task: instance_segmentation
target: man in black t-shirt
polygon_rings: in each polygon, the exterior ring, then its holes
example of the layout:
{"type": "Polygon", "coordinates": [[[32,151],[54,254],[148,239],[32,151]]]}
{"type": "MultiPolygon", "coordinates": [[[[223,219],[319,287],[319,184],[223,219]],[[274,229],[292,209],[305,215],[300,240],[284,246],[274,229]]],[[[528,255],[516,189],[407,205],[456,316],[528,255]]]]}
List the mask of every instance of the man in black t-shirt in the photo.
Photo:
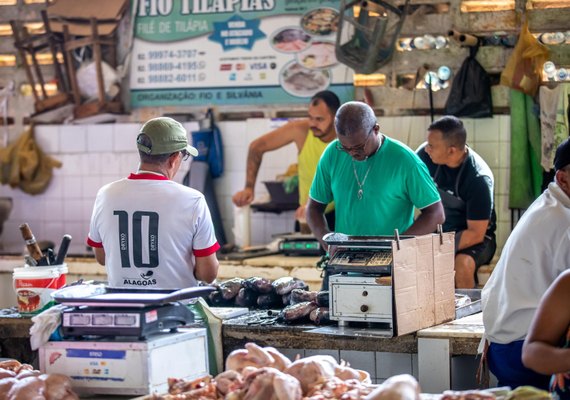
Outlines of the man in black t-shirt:
{"type": "Polygon", "coordinates": [[[440,194],[444,208],[446,220],[443,226],[444,231],[456,231],[455,282],[456,288],[474,288],[476,281],[476,270],[482,265],[489,263],[493,257],[496,249],[495,231],[496,219],[493,202],[493,191],[494,181],[492,171],[483,159],[466,145],[466,132],[462,121],[452,116],[446,116],[434,122],[428,127],[427,142],[420,146],[417,151],[418,156],[425,162],[440,194]]]}

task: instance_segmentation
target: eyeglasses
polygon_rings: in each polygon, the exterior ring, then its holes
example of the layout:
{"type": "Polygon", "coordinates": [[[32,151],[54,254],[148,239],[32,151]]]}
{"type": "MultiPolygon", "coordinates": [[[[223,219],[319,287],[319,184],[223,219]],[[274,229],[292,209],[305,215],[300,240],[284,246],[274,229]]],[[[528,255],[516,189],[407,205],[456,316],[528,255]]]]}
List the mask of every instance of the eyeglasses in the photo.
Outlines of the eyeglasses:
{"type": "Polygon", "coordinates": [[[365,149],[368,142],[369,138],[373,136],[374,135],[370,135],[376,126],[376,124],[374,124],[370,130],[369,130],[366,138],[363,143],[360,144],[352,147],[346,147],[341,144],[340,141],[337,142],[336,147],[338,150],[343,151],[350,154],[353,153],[359,154],[363,152],[364,152],[365,149]]]}
{"type": "Polygon", "coordinates": [[[191,155],[187,150],[184,150],[180,151],[182,157],[182,161],[184,161],[188,160],[191,155]]]}

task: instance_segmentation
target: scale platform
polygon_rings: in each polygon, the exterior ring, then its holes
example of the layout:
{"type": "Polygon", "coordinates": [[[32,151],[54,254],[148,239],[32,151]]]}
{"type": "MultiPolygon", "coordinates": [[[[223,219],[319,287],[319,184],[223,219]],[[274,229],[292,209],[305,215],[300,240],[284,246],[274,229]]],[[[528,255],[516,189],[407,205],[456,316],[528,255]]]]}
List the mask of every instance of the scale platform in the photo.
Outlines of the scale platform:
{"type": "Polygon", "coordinates": [[[74,338],[94,336],[103,337],[134,336],[141,340],[151,335],[167,330],[174,332],[179,327],[194,323],[194,315],[182,301],[206,295],[216,289],[212,287],[199,287],[176,290],[160,290],[113,288],[102,285],[75,285],[53,292],[52,297],[59,303],[68,306],[63,312],[62,331],[65,338],[74,338]]]}

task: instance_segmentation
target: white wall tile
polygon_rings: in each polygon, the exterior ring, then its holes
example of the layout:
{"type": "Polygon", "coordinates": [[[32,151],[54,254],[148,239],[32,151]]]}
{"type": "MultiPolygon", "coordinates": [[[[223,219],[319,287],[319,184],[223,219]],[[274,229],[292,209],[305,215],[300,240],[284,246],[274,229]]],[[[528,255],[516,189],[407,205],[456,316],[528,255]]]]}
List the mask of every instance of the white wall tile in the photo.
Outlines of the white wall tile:
{"type": "Polygon", "coordinates": [[[130,153],[122,153],[117,155],[120,161],[119,170],[120,174],[126,177],[131,173],[137,171],[140,160],[138,153],[132,152],[130,153]]]}
{"type": "Polygon", "coordinates": [[[349,363],[352,368],[363,370],[369,373],[372,379],[376,377],[376,366],[375,353],[370,351],[348,351],[340,350],[340,359],[345,361],[349,363]]]}
{"type": "Polygon", "coordinates": [[[114,126],[116,125],[110,124],[99,124],[97,125],[87,125],[87,149],[89,153],[104,152],[113,152],[113,144],[114,126]]]}
{"type": "Polygon", "coordinates": [[[82,187],[82,198],[87,199],[95,199],[96,195],[98,191],[102,186],[101,181],[101,177],[98,175],[94,175],[92,176],[88,176],[83,178],[81,183],[82,187]]]}
{"type": "Polygon", "coordinates": [[[499,167],[504,168],[509,168],[510,164],[511,144],[510,142],[500,142],[498,143],[499,151],[499,155],[498,153],[499,161],[499,167]]]}
{"type": "Polygon", "coordinates": [[[282,348],[278,348],[277,350],[284,355],[289,358],[292,362],[296,360],[298,358],[296,357],[303,358],[304,358],[304,349],[298,349],[282,348]]]}
{"type": "Polygon", "coordinates": [[[88,231],[88,224],[83,222],[65,221],[64,224],[64,229],[66,234],[70,234],[75,242],[80,243],[85,242],[85,238],[87,237],[88,231]]]}
{"type": "Polygon", "coordinates": [[[397,374],[412,374],[412,359],[411,354],[376,352],[376,378],[385,379],[397,374]]]}
{"type": "Polygon", "coordinates": [[[70,176],[81,176],[87,172],[85,169],[87,167],[84,162],[88,153],[82,153],[80,154],[67,154],[61,155],[63,165],[61,170],[63,175],[70,176]]]}
{"type": "Polygon", "coordinates": [[[59,145],[60,141],[59,129],[59,125],[39,125],[34,128],[35,139],[38,145],[44,152],[49,154],[58,153],[60,149],[59,145]]]}
{"type": "Polygon", "coordinates": [[[493,171],[499,167],[499,150],[498,143],[486,142],[475,142],[474,148],[477,153],[483,158],[488,165],[493,171]]]}
{"type": "Polygon", "coordinates": [[[510,144],[511,138],[511,119],[510,115],[500,115],[502,116],[498,116],[499,124],[499,138],[500,142],[509,142],[510,144]]]}
{"type": "Polygon", "coordinates": [[[64,198],[69,199],[82,199],[82,182],[83,178],[78,176],[68,176],[64,178],[63,182],[64,190],[64,198]]]}
{"type": "MultiPolygon", "coordinates": [[[[59,245],[58,239],[59,240],[66,234],[64,226],[64,222],[60,220],[56,221],[46,221],[44,227],[44,232],[47,238],[49,238],[55,242],[57,247],[59,245]]],[[[72,240],[76,240],[73,237],[72,240]]]]}
{"type": "Polygon", "coordinates": [[[474,356],[457,356],[451,358],[451,390],[469,390],[478,387],[476,380],[476,375],[478,364],[478,359],[474,356]]]}
{"type": "Polygon", "coordinates": [[[235,121],[230,122],[228,121],[224,121],[217,124],[221,132],[223,137],[222,141],[224,146],[233,147],[243,147],[247,150],[249,143],[247,139],[247,129],[248,125],[246,121],[235,121]]]}
{"type": "Polygon", "coordinates": [[[141,125],[137,124],[114,124],[113,144],[114,152],[128,152],[137,151],[136,144],[136,138],[138,135],[141,125]]]}
{"type": "Polygon", "coordinates": [[[412,376],[414,376],[418,381],[419,379],[419,368],[418,355],[419,354],[415,353],[413,354],[412,355],[412,376]]]}
{"type": "Polygon", "coordinates": [[[507,168],[500,168],[494,171],[495,179],[498,179],[499,183],[495,188],[495,193],[497,194],[508,195],[510,191],[510,170],[507,168]]]}
{"type": "Polygon", "coordinates": [[[50,182],[45,191],[41,194],[42,198],[53,198],[58,199],[62,198],[63,194],[63,185],[64,177],[63,175],[54,173],[50,182]]]}
{"type": "Polygon", "coordinates": [[[60,144],[59,148],[62,153],[86,153],[87,149],[87,137],[86,130],[85,126],[77,125],[62,125],[59,130],[60,138],[60,144]]]}
{"type": "Polygon", "coordinates": [[[121,176],[121,159],[116,154],[110,153],[103,153],[100,158],[101,166],[101,175],[106,175],[121,176]]]}
{"type": "Polygon", "coordinates": [[[44,199],[42,202],[42,211],[46,221],[57,222],[57,221],[61,222],[64,217],[64,202],[62,198],[58,199],[44,199]]]}
{"type": "Polygon", "coordinates": [[[224,172],[235,171],[245,171],[246,167],[247,157],[247,152],[248,150],[246,146],[224,146],[224,172]]]}
{"type": "Polygon", "coordinates": [[[83,199],[77,199],[65,198],[63,201],[63,215],[64,213],[63,219],[65,222],[70,221],[80,221],[85,219],[85,216],[83,212],[83,199]]]}
{"type": "Polygon", "coordinates": [[[500,126],[498,118],[484,118],[480,119],[477,119],[474,125],[475,130],[474,135],[474,141],[478,143],[481,142],[498,142],[500,135],[500,126]]]}

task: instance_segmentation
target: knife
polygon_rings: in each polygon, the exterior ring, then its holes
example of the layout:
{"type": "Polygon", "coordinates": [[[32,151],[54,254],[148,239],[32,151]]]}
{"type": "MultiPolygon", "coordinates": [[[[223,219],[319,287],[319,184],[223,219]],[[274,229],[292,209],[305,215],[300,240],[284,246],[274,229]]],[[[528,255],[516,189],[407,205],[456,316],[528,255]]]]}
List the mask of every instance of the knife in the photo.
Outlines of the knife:
{"type": "Polygon", "coordinates": [[[64,259],[68,251],[70,242],[71,242],[72,236],[67,234],[63,236],[62,241],[59,248],[55,262],[55,265],[59,265],[63,264],[64,259]]]}

